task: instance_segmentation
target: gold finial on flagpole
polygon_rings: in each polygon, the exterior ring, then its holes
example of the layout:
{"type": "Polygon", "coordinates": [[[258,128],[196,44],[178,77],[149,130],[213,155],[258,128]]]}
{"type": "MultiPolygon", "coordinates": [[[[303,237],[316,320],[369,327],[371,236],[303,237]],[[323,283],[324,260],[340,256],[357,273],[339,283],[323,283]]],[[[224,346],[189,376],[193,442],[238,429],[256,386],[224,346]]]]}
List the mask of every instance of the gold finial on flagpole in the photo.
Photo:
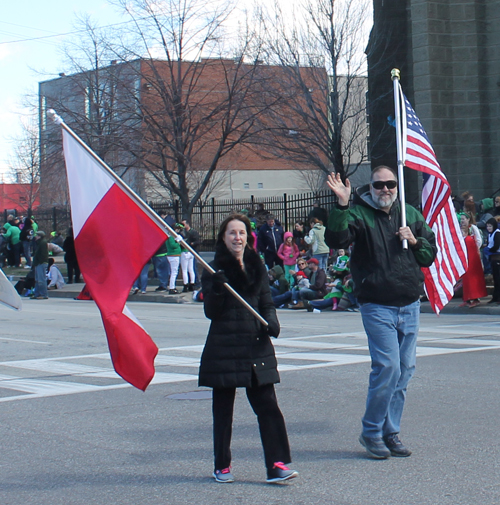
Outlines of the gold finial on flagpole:
{"type": "Polygon", "coordinates": [[[392,80],[397,79],[395,78],[399,79],[401,78],[400,71],[399,69],[395,68],[391,70],[391,76],[392,80]]]}

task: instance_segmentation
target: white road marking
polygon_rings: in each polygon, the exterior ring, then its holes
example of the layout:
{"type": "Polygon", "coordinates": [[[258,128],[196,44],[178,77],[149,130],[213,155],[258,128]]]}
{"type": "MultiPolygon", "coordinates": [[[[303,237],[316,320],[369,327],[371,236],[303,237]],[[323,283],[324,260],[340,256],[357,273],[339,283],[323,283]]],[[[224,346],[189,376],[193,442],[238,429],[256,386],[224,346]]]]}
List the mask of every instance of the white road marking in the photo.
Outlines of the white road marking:
{"type": "MultiPolygon", "coordinates": [[[[132,387],[121,379],[112,368],[110,357],[108,353],[92,354],[0,362],[0,403],[5,402],[90,392],[104,391],[132,387]],[[102,384],[90,384],[85,382],[85,377],[100,380],[102,384]],[[17,375],[1,374],[5,369],[18,371],[17,375]],[[105,366],[95,366],[95,362],[107,361],[105,366]],[[23,393],[9,396],[8,391],[17,391],[23,393]]],[[[346,332],[283,338],[273,341],[279,362],[279,372],[298,371],[353,364],[370,363],[370,358],[364,332],[346,332]]],[[[500,337],[494,339],[496,326],[492,325],[491,331],[486,325],[456,326],[428,327],[422,329],[423,336],[418,339],[417,356],[421,357],[500,349],[500,337]]],[[[199,379],[192,369],[197,369],[203,345],[187,345],[161,348],[155,362],[157,369],[152,385],[190,381],[199,379]]]]}
{"type": "Polygon", "coordinates": [[[51,345],[51,343],[50,342],[38,341],[21,339],[14,337],[11,338],[7,337],[0,337],[0,340],[12,341],[19,342],[29,343],[36,344],[47,345],[51,345]]]}

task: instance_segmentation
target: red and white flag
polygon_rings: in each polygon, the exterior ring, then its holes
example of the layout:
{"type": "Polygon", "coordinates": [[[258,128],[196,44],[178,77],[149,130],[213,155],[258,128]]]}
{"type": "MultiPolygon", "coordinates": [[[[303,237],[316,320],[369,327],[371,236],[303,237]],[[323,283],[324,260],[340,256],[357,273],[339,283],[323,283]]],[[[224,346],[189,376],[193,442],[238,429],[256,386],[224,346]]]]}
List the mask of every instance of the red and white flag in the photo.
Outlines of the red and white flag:
{"type": "Polygon", "coordinates": [[[63,143],[71,204],[71,210],[75,244],[79,265],[87,286],[101,313],[113,364],[116,371],[123,379],[141,390],[145,390],[155,374],[154,361],[158,351],[157,347],[143,327],[128,309],[125,304],[133,284],[138,277],[143,267],[167,238],[166,232],[138,205],[139,198],[124,185],[118,184],[119,179],[114,177],[69,133],[63,128],[63,143]]]}
{"type": "Polygon", "coordinates": [[[451,197],[451,189],[446,177],[441,169],[427,135],[409,101],[401,91],[404,102],[403,111],[403,139],[405,146],[405,166],[423,172],[422,205],[422,214],[436,236],[437,254],[435,261],[429,268],[423,268],[426,294],[434,311],[438,314],[454,295],[454,285],[467,270],[468,265],[466,247],[460,228],[451,197]]]}

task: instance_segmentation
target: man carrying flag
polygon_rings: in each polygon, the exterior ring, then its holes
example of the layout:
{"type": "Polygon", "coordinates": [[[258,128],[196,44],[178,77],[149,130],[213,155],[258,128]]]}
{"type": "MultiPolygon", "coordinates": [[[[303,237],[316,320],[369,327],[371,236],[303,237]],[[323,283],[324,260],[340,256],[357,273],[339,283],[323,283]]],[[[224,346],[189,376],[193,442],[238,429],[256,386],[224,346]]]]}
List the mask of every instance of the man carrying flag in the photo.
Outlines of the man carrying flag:
{"type": "Polygon", "coordinates": [[[379,166],[373,170],[370,184],[357,189],[353,199],[354,206],[349,208],[351,188],[348,178],[344,184],[339,175],[330,174],[327,183],[338,198],[337,206],[331,212],[328,223],[331,247],[346,249],[354,243],[350,261],[355,294],[360,304],[363,323],[367,336],[372,363],[365,414],[362,420],[362,432],[359,439],[369,455],[376,459],[384,459],[390,456],[409,457],[411,453],[399,440],[400,424],[408,383],[414,372],[416,360],[416,345],[419,323],[420,301],[424,277],[421,268],[432,264],[436,254],[435,237],[422,215],[414,208],[406,204],[407,226],[401,226],[401,207],[398,199],[397,176],[394,170],[386,166],[379,166]],[[407,240],[409,246],[406,250],[402,244],[402,240],[407,240]]]}

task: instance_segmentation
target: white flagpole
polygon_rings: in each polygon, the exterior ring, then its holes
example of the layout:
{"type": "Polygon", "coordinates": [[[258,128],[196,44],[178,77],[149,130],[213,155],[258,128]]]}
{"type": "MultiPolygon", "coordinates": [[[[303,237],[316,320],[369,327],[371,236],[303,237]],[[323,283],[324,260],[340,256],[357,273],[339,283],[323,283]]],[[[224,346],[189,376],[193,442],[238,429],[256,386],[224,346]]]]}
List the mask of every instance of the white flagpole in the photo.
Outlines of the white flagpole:
{"type": "MultiPolygon", "coordinates": [[[[399,69],[392,69],[391,74],[393,82],[395,113],[396,130],[397,152],[397,156],[399,191],[399,196],[401,207],[401,227],[407,227],[406,216],[404,177],[404,154],[402,133],[401,114],[400,91],[400,85],[399,81],[400,77],[400,73],[399,69]]],[[[402,242],[403,249],[408,250],[408,242],[405,238],[402,242]]]]}
{"type": "MultiPolygon", "coordinates": [[[[217,272],[183,239],[182,235],[178,234],[131,189],[92,149],[83,142],[79,137],[63,120],[52,108],[47,111],[51,116],[55,123],[60,125],[65,131],[73,137],[79,144],[101,167],[129,197],[163,230],[167,230],[168,234],[174,237],[177,242],[181,243],[183,247],[190,251],[202,265],[208,271],[213,274],[217,272]]],[[[268,322],[243,298],[227,283],[224,283],[225,288],[237,299],[267,328],[268,322]]]]}

